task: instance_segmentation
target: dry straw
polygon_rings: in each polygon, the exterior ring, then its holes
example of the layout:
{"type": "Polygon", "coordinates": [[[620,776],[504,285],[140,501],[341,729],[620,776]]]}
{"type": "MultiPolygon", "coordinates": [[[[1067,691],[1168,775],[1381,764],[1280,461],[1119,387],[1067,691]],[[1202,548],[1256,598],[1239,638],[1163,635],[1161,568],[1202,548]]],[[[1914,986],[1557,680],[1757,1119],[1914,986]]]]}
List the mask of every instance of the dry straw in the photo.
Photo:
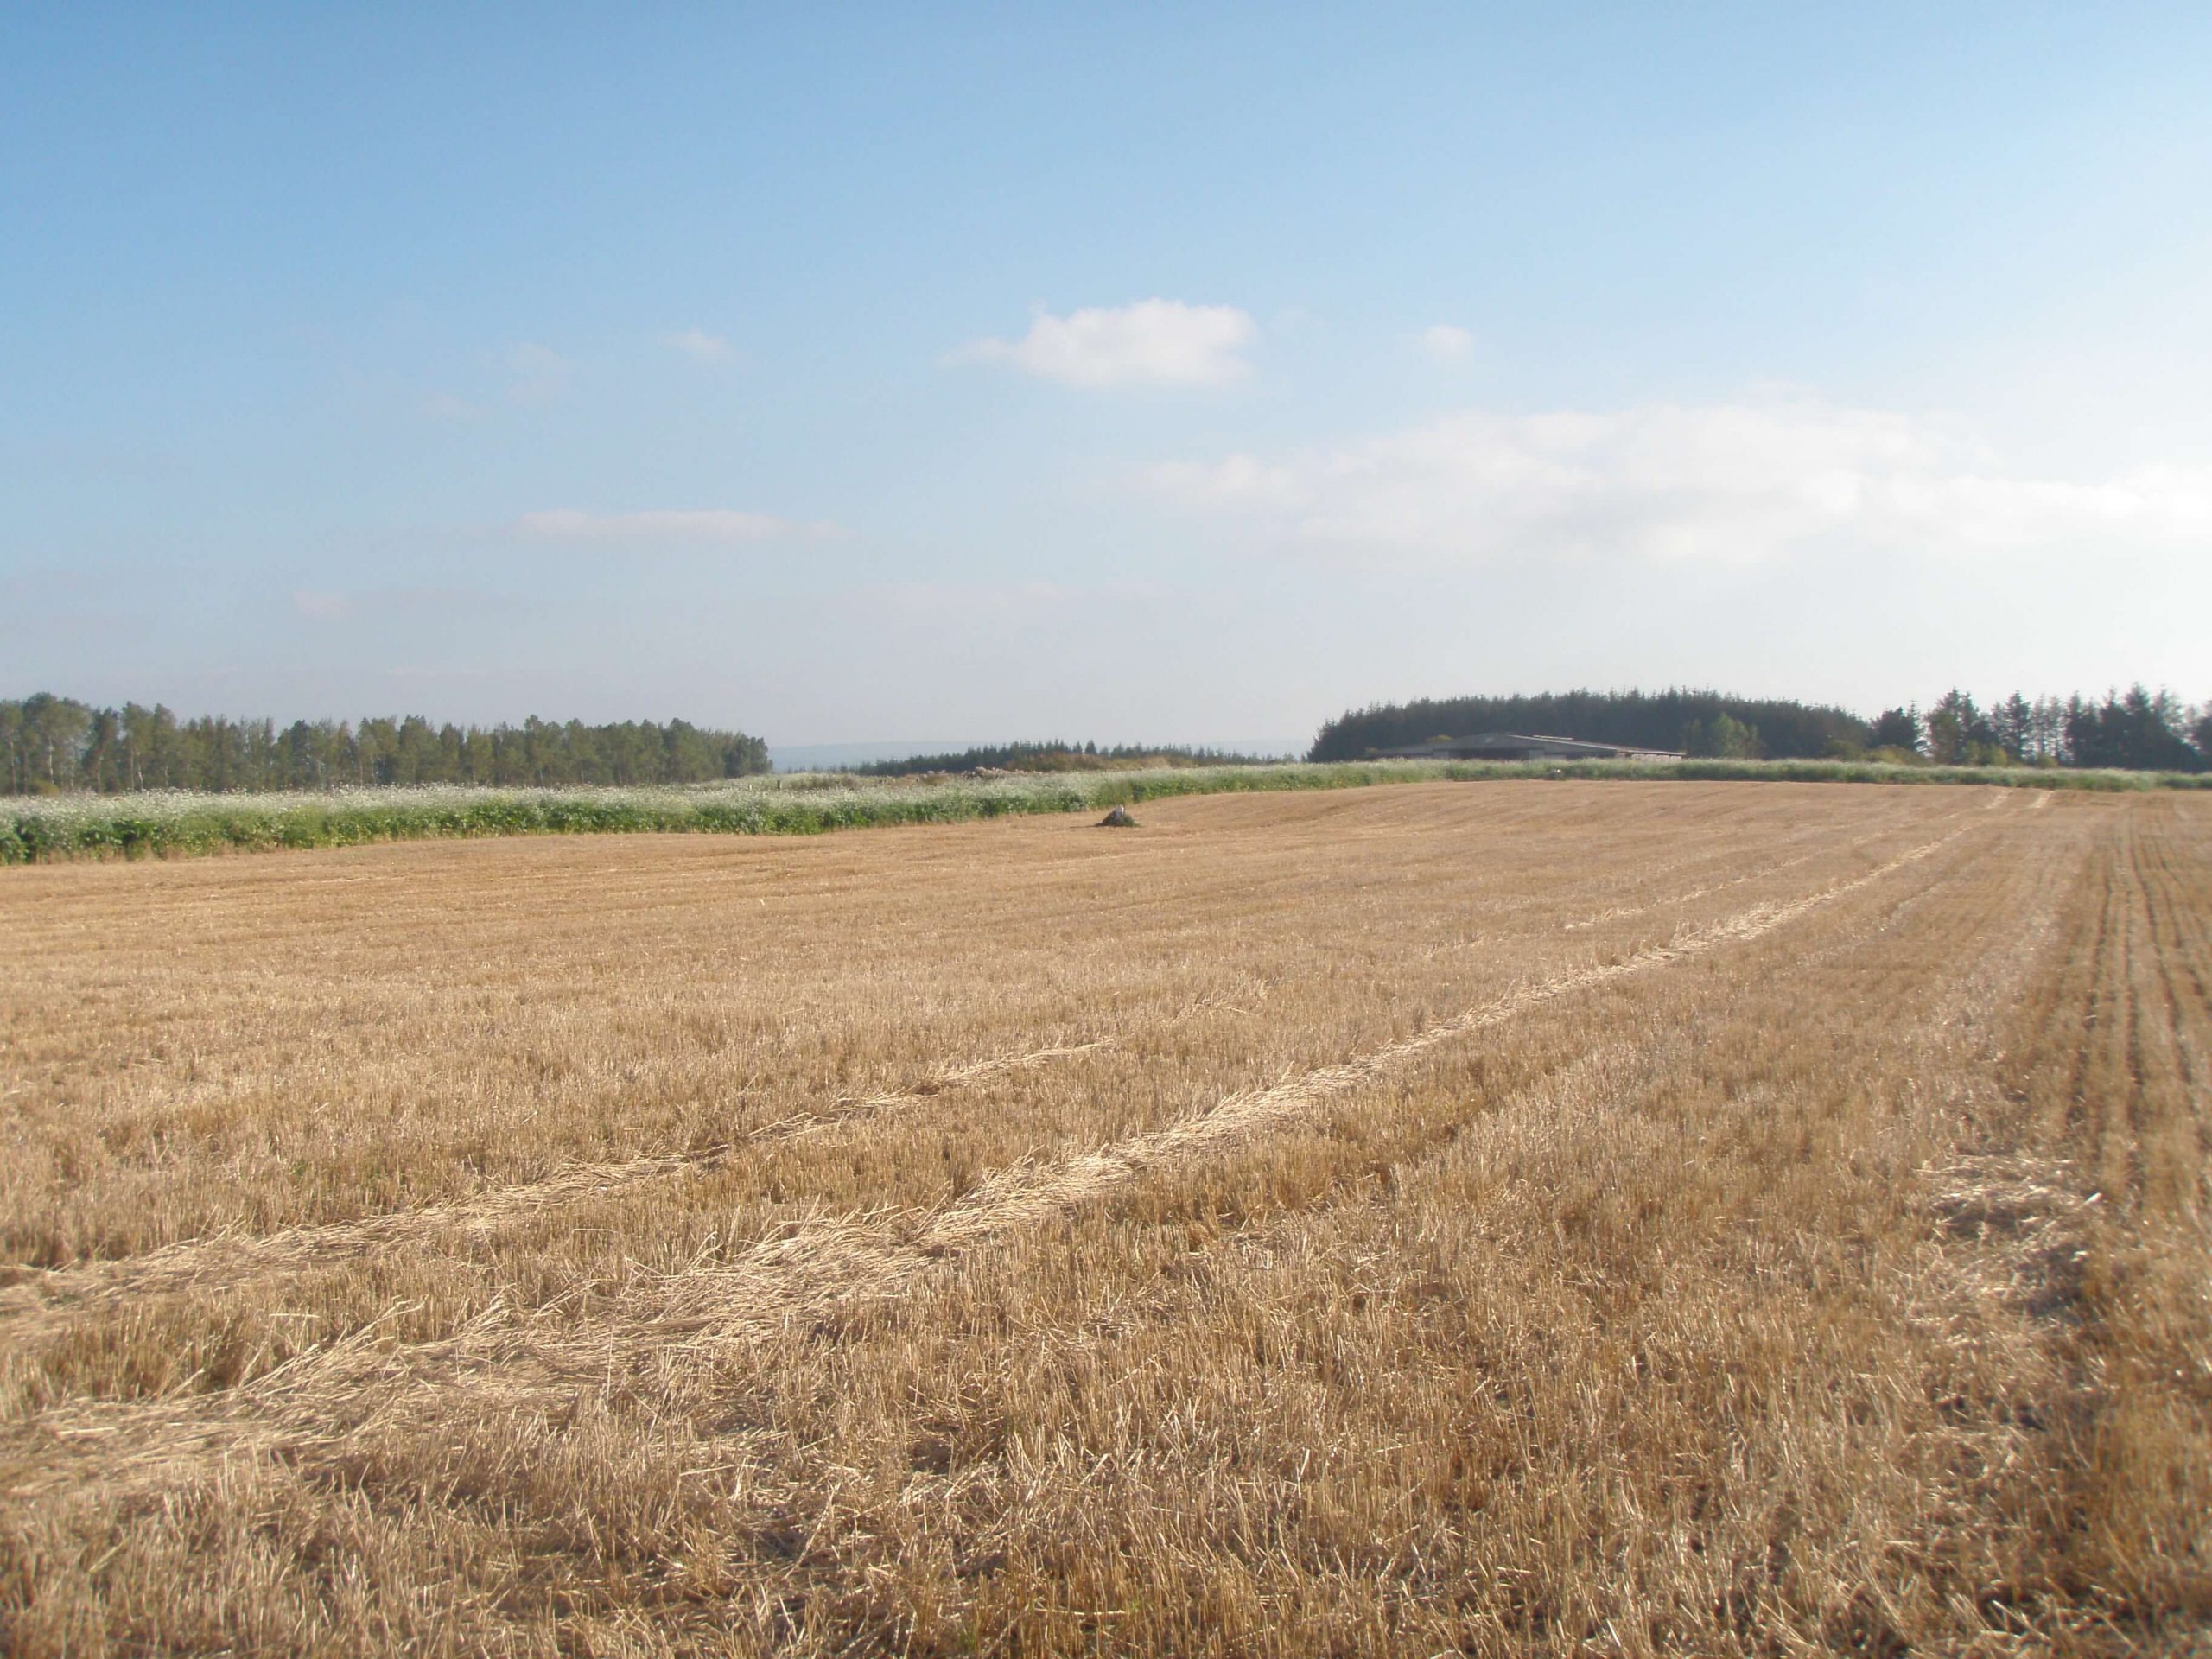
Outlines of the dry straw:
{"type": "Polygon", "coordinates": [[[1566,783],[1541,789],[1402,788],[1160,801],[1137,836],[1096,836],[1093,815],[808,840],[511,840],[196,863],[21,870],[0,884],[8,1286],[0,1291],[0,1624],[11,1652],[1392,1652],[2186,1651],[2212,1608],[2202,1522],[2212,1498],[2207,1061],[2212,1039],[2212,804],[2200,797],[1566,783]]]}

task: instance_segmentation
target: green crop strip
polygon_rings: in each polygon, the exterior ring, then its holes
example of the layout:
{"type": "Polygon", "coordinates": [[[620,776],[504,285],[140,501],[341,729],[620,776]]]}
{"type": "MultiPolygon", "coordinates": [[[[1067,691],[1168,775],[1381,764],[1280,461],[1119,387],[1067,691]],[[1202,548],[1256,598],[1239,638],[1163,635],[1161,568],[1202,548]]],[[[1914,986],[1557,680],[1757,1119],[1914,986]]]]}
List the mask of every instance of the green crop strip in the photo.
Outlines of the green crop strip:
{"type": "Polygon", "coordinates": [[[1586,779],[1973,785],[2100,791],[2212,787],[2212,776],[2100,771],[1911,766],[1833,761],[1687,760],[1666,763],[1594,761],[1520,765],[1423,761],[1313,763],[940,779],[862,779],[837,773],[764,777],[682,787],[517,790],[439,786],[352,790],[323,794],[87,794],[19,799],[0,808],[0,864],[141,856],[172,857],[391,842],[541,834],[701,833],[790,836],[902,823],[947,823],[1005,816],[1087,811],[1176,796],[1339,788],[1434,780],[1586,779]]]}

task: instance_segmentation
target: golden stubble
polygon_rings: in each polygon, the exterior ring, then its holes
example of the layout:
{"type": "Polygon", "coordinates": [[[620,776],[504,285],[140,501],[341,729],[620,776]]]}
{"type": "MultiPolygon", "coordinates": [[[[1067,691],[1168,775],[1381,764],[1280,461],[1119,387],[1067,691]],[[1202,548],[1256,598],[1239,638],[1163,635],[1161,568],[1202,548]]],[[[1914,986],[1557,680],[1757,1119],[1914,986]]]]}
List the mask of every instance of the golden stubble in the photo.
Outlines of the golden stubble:
{"type": "Polygon", "coordinates": [[[2044,798],[1981,790],[1512,783],[1152,804],[1135,833],[1051,819],[754,843],[677,837],[415,845],[175,865],[27,868],[0,880],[5,1121],[0,1304],[0,1625],[16,1650],[1620,1651],[2180,1647],[2209,1611],[2205,1137],[2212,814],[2190,797],[2044,798]]]}

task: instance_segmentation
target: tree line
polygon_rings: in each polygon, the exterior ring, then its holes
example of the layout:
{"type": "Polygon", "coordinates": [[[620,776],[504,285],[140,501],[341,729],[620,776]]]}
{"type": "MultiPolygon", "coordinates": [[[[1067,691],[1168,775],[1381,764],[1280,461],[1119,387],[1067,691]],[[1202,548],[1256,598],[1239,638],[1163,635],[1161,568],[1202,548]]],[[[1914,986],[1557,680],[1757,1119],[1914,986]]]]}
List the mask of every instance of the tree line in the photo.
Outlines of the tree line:
{"type": "Polygon", "coordinates": [[[1315,761],[1357,760],[1375,752],[1414,745],[1436,738],[1470,737],[1491,731],[1559,736],[1646,749],[1685,749],[1694,727],[1707,728],[1721,717],[1757,732],[1760,753],[1775,757],[1817,758],[1834,753],[1839,745],[1866,741],[1868,724],[1847,710],[1784,700],[1747,700],[1708,690],[1675,689],[1656,692],[1576,690],[1534,696],[1475,696],[1379,705],[1349,712],[1323,726],[1307,757],[1315,761]]]}
{"type": "Polygon", "coordinates": [[[2027,698],[2018,691],[1983,709],[1969,694],[1954,689],[1923,715],[1916,705],[1886,710],[1872,723],[1868,748],[1948,765],[2030,765],[2193,772],[2212,769],[2212,704],[2191,708],[2162,688],[2154,693],[2138,683],[2126,692],[2108,691],[2101,702],[2075,696],[2027,698]]]}
{"type": "MultiPolygon", "coordinates": [[[[203,716],[181,721],[164,705],[104,708],[45,693],[0,703],[0,794],[175,789],[218,792],[432,784],[529,786],[696,783],[768,771],[766,742],[741,732],[698,728],[681,720],[590,725],[530,718],[518,725],[434,726],[422,715],[291,722],[203,716]]],[[[1949,690],[1924,712],[1916,703],[1891,708],[1870,721],[1841,708],[1682,689],[1427,700],[1351,710],[1320,728],[1308,759],[1342,761],[1435,739],[1509,730],[1711,756],[1866,759],[1954,765],[2024,765],[2198,772],[2212,769],[2212,704],[2195,707],[2139,684],[2094,699],[2011,695],[1983,708],[1966,691],[1949,690]]],[[[1239,764],[1254,758],[1199,749],[1051,742],[1007,744],[861,767],[877,773],[1239,764]]]]}
{"type": "Polygon", "coordinates": [[[1843,709],[1782,700],[1748,700],[1707,690],[1592,692],[1420,701],[1351,710],[1323,726],[1307,757],[1313,760],[1351,760],[1441,737],[1466,737],[1493,730],[1558,736],[1643,748],[1679,749],[1693,756],[1791,759],[1875,759],[1956,766],[2015,765],[2196,772],[2212,769],[2212,703],[2192,707],[2163,689],[2154,692],[2139,684],[2095,699],[2011,695],[1983,709],[1970,694],[1954,689],[1923,713],[1916,703],[1891,708],[1870,721],[1843,709]]]}
{"type": "Polygon", "coordinates": [[[0,700],[0,794],[176,789],[209,791],[315,790],[383,785],[447,784],[522,786],[696,783],[766,772],[770,766],[765,741],[744,733],[698,728],[681,720],[591,725],[530,718],[518,726],[435,725],[421,715],[296,721],[281,728],[273,721],[205,716],[181,720],[164,705],[105,708],[44,693],[16,701],[0,700]]]}

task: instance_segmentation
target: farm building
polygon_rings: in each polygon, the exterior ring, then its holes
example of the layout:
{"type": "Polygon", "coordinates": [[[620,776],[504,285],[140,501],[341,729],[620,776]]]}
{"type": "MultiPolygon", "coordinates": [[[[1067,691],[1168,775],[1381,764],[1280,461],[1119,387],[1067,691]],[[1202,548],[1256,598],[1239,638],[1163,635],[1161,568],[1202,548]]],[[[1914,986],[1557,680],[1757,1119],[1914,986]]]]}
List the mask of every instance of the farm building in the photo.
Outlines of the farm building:
{"type": "Polygon", "coordinates": [[[1575,760],[1680,760],[1683,756],[1678,752],[1594,742],[1558,737],[1489,732],[1469,738],[1439,738],[1427,742],[1376,752],[1376,758],[1492,760],[1504,762],[1575,760]]]}

